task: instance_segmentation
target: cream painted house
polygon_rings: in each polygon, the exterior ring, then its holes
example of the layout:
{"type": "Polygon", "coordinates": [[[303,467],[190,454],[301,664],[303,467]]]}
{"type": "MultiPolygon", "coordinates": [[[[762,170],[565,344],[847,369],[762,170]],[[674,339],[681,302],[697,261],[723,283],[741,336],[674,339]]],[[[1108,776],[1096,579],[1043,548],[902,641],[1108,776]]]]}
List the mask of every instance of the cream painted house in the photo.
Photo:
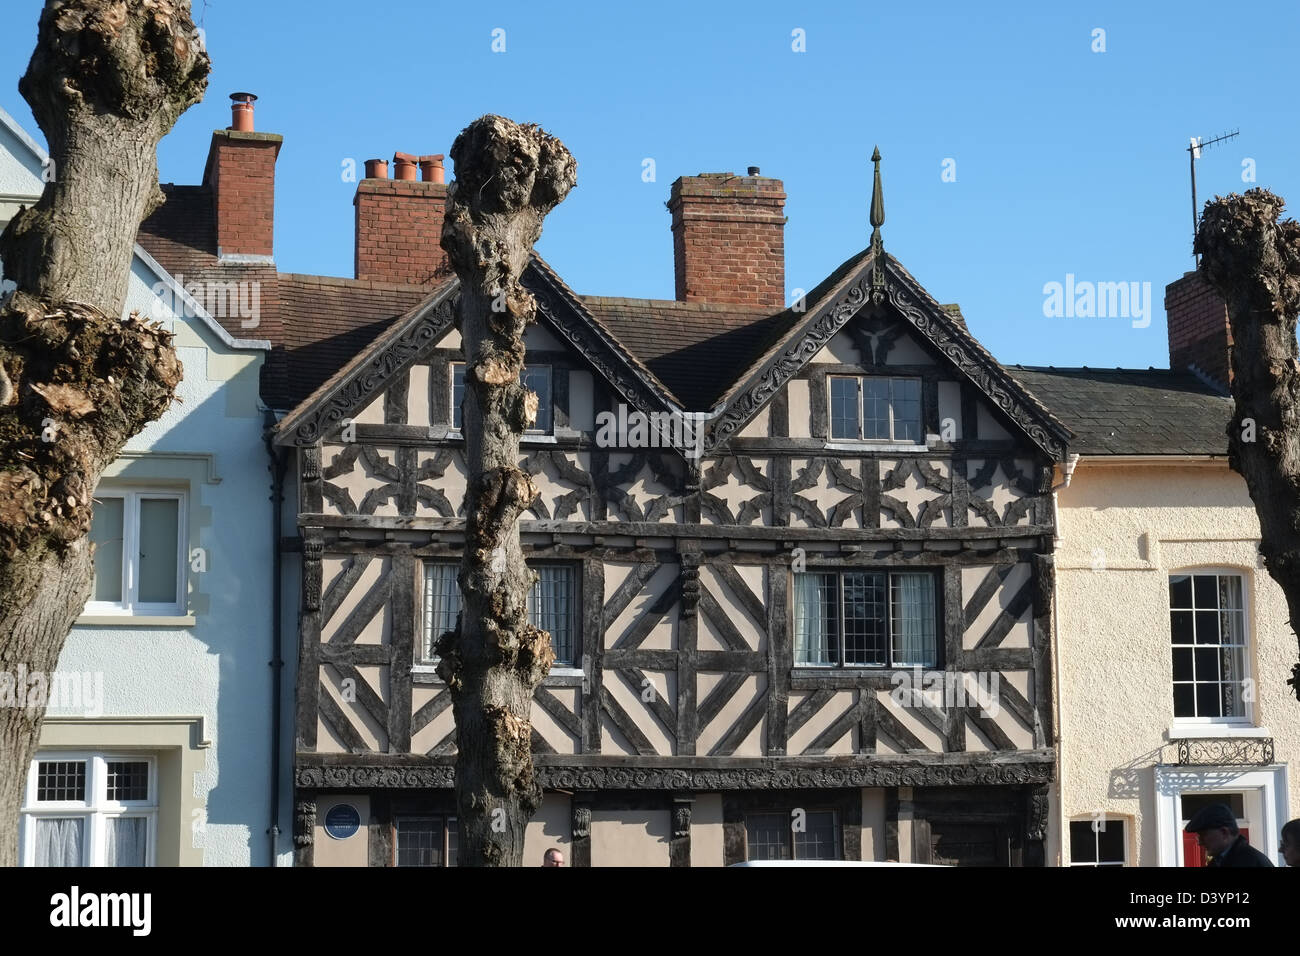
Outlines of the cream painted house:
{"type": "MultiPolygon", "coordinates": [[[[273,811],[279,765],[275,758],[273,611],[275,587],[265,405],[259,399],[259,373],[270,347],[246,316],[235,320],[233,336],[195,296],[204,294],[200,286],[183,287],[144,248],[136,246],[125,312],[137,310],[168,327],[185,370],[176,404],[128,442],[119,459],[106,470],[95,492],[96,577],[92,599],[70,634],[53,677],[42,677],[50,698],[37,756],[30,768],[20,827],[20,861],[25,865],[249,866],[285,861],[287,798],[273,811]]],[[[39,197],[50,168],[44,151],[7,113],[0,109],[0,226],[39,197]]],[[[22,673],[20,682],[34,689],[32,674],[22,673]]]]}
{"type": "Polygon", "coordinates": [[[1057,472],[1056,651],[1059,733],[1052,854],[1061,865],[1201,866],[1205,861],[1195,837],[1181,832],[1189,817],[1208,802],[1228,803],[1251,843],[1280,865],[1279,828],[1300,809],[1300,707],[1286,682],[1297,651],[1282,591],[1261,567],[1258,521],[1243,479],[1227,466],[1225,432],[1234,404],[1188,351],[1226,349],[1226,316],[1191,326],[1205,333],[1186,343],[1184,312],[1216,313],[1212,296],[1193,274],[1170,286],[1171,365],[1177,370],[1010,369],[1075,432],[1070,466],[1057,472]]]}

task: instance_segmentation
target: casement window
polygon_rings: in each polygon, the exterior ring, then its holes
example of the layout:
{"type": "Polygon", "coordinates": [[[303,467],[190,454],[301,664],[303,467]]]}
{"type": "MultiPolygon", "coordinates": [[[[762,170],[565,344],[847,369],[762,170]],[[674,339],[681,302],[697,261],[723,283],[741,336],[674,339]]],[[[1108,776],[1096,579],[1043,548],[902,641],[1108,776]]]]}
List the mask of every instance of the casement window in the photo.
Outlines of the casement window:
{"type": "Polygon", "coordinates": [[[157,615],[183,615],[186,547],[184,535],[187,515],[184,494],[109,487],[100,489],[94,496],[93,519],[90,536],[95,545],[93,587],[86,614],[157,615]]]}
{"type": "Polygon", "coordinates": [[[1086,867],[1121,867],[1125,866],[1127,839],[1124,819],[1115,818],[1072,820],[1069,825],[1071,866],[1086,867]]]}
{"type": "Polygon", "coordinates": [[[806,810],[801,808],[786,812],[769,812],[747,813],[745,819],[747,846],[746,860],[838,860],[842,858],[838,812],[833,810],[806,810]]]}
{"type": "Polygon", "coordinates": [[[922,441],[921,380],[916,378],[873,376],[844,376],[828,375],[830,439],[835,440],[854,440],[917,443],[922,441]]]}
{"type": "MultiPolygon", "coordinates": [[[[528,595],[527,612],[530,623],[550,633],[558,667],[573,667],[577,658],[577,642],[579,606],[576,565],[553,563],[538,563],[531,566],[538,576],[528,595]]],[[[455,628],[461,605],[461,599],[457,579],[459,565],[451,562],[426,562],[424,588],[424,660],[427,664],[435,659],[434,643],[440,635],[455,628]]]]}
{"type": "Polygon", "coordinates": [[[1175,718],[1182,721],[1202,723],[1243,723],[1249,716],[1244,692],[1248,676],[1246,615],[1242,575],[1227,573],[1186,573],[1171,575],[1169,579],[1173,691],[1175,718]]]}
{"type": "MultiPolygon", "coordinates": [[[[521,385],[537,393],[539,400],[537,418],[534,427],[528,430],[525,434],[550,434],[552,430],[553,413],[552,390],[552,368],[548,365],[529,365],[524,367],[521,377],[521,385]]],[[[465,392],[465,363],[452,363],[452,406],[453,428],[462,429],[462,403],[465,392]]]]}
{"type": "Polygon", "coordinates": [[[401,867],[453,867],[457,865],[457,846],[458,838],[457,819],[453,816],[398,816],[394,823],[394,865],[401,867]]]}
{"type": "Polygon", "coordinates": [[[21,860],[25,866],[153,866],[156,857],[158,800],[155,759],[131,754],[49,752],[39,754],[30,766],[21,821],[21,860]]]}
{"type": "Polygon", "coordinates": [[[938,622],[935,575],[928,571],[869,571],[850,570],[795,573],[794,578],[795,665],[828,666],[933,667],[938,665],[938,622]]]}

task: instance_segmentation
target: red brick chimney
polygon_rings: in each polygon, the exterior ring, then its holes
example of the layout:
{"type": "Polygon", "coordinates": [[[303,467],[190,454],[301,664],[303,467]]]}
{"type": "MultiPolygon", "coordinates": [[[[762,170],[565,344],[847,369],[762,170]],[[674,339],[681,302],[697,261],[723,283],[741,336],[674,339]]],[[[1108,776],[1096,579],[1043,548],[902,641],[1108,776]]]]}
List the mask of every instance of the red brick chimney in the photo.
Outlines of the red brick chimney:
{"type": "Polygon", "coordinates": [[[751,167],[746,177],[728,173],[709,173],[677,179],[672,185],[668,207],[671,214],[674,245],[676,300],[688,302],[732,303],[776,310],[784,307],[784,204],[786,197],[782,180],[760,177],[758,167],[751,167]]]}
{"type": "Polygon", "coordinates": [[[256,132],[253,127],[253,104],[257,97],[249,93],[231,94],[232,106],[232,123],[229,129],[214,131],[204,175],[204,184],[211,188],[215,207],[218,253],[223,259],[239,261],[270,261],[273,253],[275,165],[283,140],[281,135],[256,132]]]}
{"type": "Polygon", "coordinates": [[[388,179],[387,164],[382,160],[366,161],[366,179],[359,183],[354,201],[356,213],[355,278],[414,285],[437,285],[452,274],[440,244],[447,192],[442,154],[415,157],[411,154],[394,153],[394,179],[388,179]],[[415,179],[417,164],[423,180],[415,179]]]}
{"type": "Polygon", "coordinates": [[[1198,272],[1188,272],[1183,277],[1167,286],[1165,296],[1171,369],[1182,371],[1193,365],[1198,371],[1226,388],[1230,384],[1232,338],[1226,304],[1198,272]]]}

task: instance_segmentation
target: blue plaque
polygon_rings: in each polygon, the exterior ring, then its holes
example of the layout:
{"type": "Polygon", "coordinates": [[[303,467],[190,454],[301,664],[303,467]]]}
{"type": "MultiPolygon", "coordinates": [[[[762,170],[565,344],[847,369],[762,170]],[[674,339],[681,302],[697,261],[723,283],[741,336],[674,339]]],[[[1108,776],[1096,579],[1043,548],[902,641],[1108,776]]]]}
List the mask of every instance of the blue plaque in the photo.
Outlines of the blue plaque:
{"type": "Polygon", "coordinates": [[[355,807],[349,804],[337,804],[328,811],[325,821],[325,830],[330,837],[341,840],[346,839],[357,833],[360,823],[359,813],[355,807]]]}

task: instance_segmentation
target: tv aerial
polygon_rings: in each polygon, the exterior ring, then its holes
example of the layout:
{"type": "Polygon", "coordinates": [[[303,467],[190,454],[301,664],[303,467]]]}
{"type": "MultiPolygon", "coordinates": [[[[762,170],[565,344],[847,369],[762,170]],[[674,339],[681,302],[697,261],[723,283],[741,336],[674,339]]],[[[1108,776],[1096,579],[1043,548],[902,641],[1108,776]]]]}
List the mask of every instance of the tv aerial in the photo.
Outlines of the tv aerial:
{"type": "MultiPolygon", "coordinates": [[[[1201,156],[1201,151],[1219,143],[1235,138],[1239,135],[1239,130],[1235,130],[1229,133],[1225,133],[1208,140],[1202,137],[1191,137],[1190,144],[1186,149],[1189,153],[1191,186],[1191,192],[1193,223],[1193,244],[1197,234],[1199,223],[1199,212],[1197,202],[1196,162],[1201,156]]],[[[1199,266],[1199,258],[1194,254],[1194,260],[1199,266]]]]}

